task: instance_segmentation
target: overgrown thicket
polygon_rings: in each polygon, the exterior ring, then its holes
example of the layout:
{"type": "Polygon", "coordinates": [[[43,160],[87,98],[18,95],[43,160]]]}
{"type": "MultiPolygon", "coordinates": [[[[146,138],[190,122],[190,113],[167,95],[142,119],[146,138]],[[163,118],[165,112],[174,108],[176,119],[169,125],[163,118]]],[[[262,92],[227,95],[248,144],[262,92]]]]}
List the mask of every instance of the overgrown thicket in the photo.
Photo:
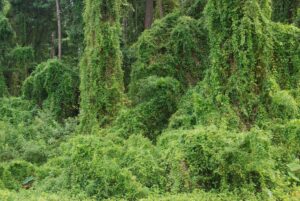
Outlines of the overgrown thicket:
{"type": "Polygon", "coordinates": [[[0,3],[0,54],[0,97],[1,97],[7,94],[7,86],[5,78],[3,72],[4,74],[5,64],[5,59],[7,54],[7,50],[10,46],[14,35],[12,28],[6,16],[7,14],[7,8],[8,6],[6,1],[1,0],[0,3]]]}
{"type": "Polygon", "coordinates": [[[128,94],[131,101],[130,108],[121,113],[115,124],[119,132],[126,136],[138,132],[143,133],[151,139],[154,140],[167,125],[170,117],[176,110],[180,98],[187,89],[193,86],[204,77],[204,73],[208,63],[208,47],[206,35],[206,31],[202,28],[203,22],[202,20],[197,21],[191,17],[182,15],[182,12],[177,11],[154,23],[151,29],[144,32],[136,43],[131,47],[134,54],[134,60],[132,67],[128,94]]]}
{"type": "MultiPolygon", "coordinates": [[[[73,1],[68,8],[69,0],[61,0],[63,20],[63,46],[65,54],[60,61],[56,58],[46,59],[45,48],[33,38],[21,26],[28,27],[27,22],[22,22],[18,16],[33,17],[21,1],[0,1],[0,72],[0,198],[6,201],[15,200],[174,200],[248,200],[252,201],[265,200],[299,201],[300,185],[300,54],[299,1],[255,0],[188,0],[148,1],[153,3],[153,25],[144,28],[146,1],[94,0],[73,1]],[[23,11],[17,16],[16,10],[23,11]],[[84,25],[84,29],[75,31],[84,25]],[[30,45],[27,41],[36,41],[30,45]],[[82,12],[83,18],[77,17],[82,12]]],[[[30,5],[29,10],[40,8],[49,12],[39,21],[34,19],[38,28],[45,21],[54,22],[45,16],[54,14],[46,9],[54,5],[51,0],[43,3],[30,5]]],[[[50,45],[45,38],[40,37],[41,42],[50,45]]]]}

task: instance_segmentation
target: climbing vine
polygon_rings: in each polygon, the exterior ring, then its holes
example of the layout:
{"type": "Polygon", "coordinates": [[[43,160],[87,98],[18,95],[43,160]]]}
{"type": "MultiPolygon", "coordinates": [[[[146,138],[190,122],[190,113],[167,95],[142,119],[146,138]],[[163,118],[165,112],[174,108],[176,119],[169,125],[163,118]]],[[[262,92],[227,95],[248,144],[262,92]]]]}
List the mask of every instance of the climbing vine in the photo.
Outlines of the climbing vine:
{"type": "Polygon", "coordinates": [[[123,94],[123,73],[121,67],[121,63],[122,57],[120,49],[120,26],[119,22],[120,18],[120,0],[85,0],[85,7],[84,17],[85,29],[85,49],[80,66],[80,73],[81,83],[80,87],[81,95],[81,108],[80,112],[82,132],[89,132],[94,125],[100,125],[102,126],[110,122],[117,113],[122,104],[123,94]]]}
{"type": "MultiPolygon", "coordinates": [[[[300,64],[299,59],[299,29],[291,25],[282,25],[271,21],[271,3],[269,0],[261,1],[230,1],[222,0],[220,1],[212,0],[207,3],[204,14],[206,25],[210,38],[210,66],[203,81],[199,83],[197,87],[188,92],[182,103],[183,110],[179,109],[172,119],[170,126],[172,127],[212,123],[248,130],[255,125],[269,118],[280,117],[280,111],[274,113],[274,108],[279,108],[286,107],[285,101],[292,103],[296,95],[292,96],[291,94],[296,94],[295,89],[299,88],[299,68],[300,64]],[[287,95],[280,98],[280,103],[276,100],[277,94],[287,95]],[[229,14],[224,11],[228,9],[235,11],[229,14]],[[282,105],[280,106],[271,106],[272,103],[282,105]],[[284,94],[282,90],[288,90],[284,94]],[[193,100],[191,105],[190,100],[193,100]]],[[[287,107],[282,110],[290,110],[287,107]]]]}
{"type": "Polygon", "coordinates": [[[7,66],[5,65],[7,64],[5,59],[11,47],[12,42],[14,35],[13,29],[12,28],[8,20],[5,15],[6,15],[8,7],[8,5],[6,1],[0,0],[0,97],[7,94],[7,90],[6,81],[3,74],[4,71],[7,66]]]}
{"type": "Polygon", "coordinates": [[[272,0],[272,10],[273,8],[272,16],[272,20],[277,21],[275,22],[289,23],[289,24],[293,23],[293,22],[297,16],[297,10],[300,6],[300,1],[298,0],[272,0]]]}
{"type": "Polygon", "coordinates": [[[32,100],[42,108],[50,111],[60,120],[71,116],[75,116],[78,111],[78,78],[76,73],[68,67],[63,64],[57,60],[49,60],[49,61],[39,64],[33,72],[25,81],[23,87],[23,96],[27,99],[32,100]]]}

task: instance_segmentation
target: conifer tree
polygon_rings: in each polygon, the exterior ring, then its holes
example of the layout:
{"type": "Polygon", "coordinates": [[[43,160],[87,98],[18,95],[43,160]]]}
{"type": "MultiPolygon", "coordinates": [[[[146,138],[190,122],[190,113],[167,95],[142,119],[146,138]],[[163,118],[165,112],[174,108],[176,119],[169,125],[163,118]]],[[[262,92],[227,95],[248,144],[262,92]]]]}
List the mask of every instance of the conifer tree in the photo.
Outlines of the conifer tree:
{"type": "Polygon", "coordinates": [[[120,8],[121,0],[85,0],[84,22],[85,24],[85,45],[86,45],[83,57],[81,61],[80,68],[81,86],[80,84],[81,98],[81,107],[80,111],[81,121],[81,130],[87,134],[95,125],[103,126],[111,122],[118,111],[121,105],[123,94],[123,74],[121,66],[120,35],[120,8]]]}

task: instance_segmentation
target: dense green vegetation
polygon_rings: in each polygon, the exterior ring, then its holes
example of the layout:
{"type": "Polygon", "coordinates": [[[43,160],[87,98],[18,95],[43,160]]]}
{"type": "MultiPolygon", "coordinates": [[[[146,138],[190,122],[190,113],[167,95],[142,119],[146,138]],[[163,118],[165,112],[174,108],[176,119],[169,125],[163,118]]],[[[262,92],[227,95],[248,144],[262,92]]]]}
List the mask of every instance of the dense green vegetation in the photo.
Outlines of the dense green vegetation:
{"type": "Polygon", "coordinates": [[[300,2],[296,0],[136,0],[50,0],[40,1],[0,0],[0,200],[57,201],[131,200],[186,201],[258,201],[262,200],[279,201],[300,201],[300,2]]]}

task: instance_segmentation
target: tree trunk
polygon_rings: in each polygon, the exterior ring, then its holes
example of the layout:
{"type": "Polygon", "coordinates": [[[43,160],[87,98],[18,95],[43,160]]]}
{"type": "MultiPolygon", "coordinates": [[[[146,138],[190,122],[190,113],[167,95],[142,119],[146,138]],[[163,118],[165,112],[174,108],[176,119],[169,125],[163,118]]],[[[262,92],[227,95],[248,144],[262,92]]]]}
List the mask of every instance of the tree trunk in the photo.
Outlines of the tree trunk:
{"type": "Polygon", "coordinates": [[[60,4],[60,0],[56,0],[56,7],[57,21],[58,31],[57,29],[58,33],[58,58],[61,59],[62,55],[62,40],[61,25],[61,13],[60,4]]]}
{"type": "Polygon", "coordinates": [[[52,32],[51,37],[51,48],[50,57],[52,60],[55,56],[55,34],[56,33],[52,32]]]}
{"type": "Polygon", "coordinates": [[[154,3],[154,1],[152,0],[146,0],[146,7],[145,20],[144,25],[145,29],[147,29],[151,27],[153,19],[154,3]]]}
{"type": "Polygon", "coordinates": [[[164,15],[163,8],[162,0],[157,0],[157,4],[159,11],[160,18],[163,18],[164,15]]]}

